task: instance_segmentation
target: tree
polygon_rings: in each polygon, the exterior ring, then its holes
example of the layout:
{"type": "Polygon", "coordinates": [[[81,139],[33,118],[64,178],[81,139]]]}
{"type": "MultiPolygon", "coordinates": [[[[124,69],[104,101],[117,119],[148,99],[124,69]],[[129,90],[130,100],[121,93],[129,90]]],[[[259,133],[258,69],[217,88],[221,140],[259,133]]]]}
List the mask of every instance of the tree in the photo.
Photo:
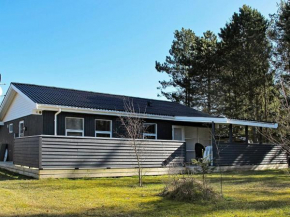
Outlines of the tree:
{"type": "Polygon", "coordinates": [[[271,60],[273,71],[275,71],[276,79],[275,77],[276,84],[276,88],[279,92],[280,104],[279,112],[275,113],[275,121],[279,126],[278,130],[265,132],[261,132],[265,137],[273,143],[278,145],[282,147],[290,155],[290,104],[290,51],[290,1],[281,1],[278,6],[278,10],[276,14],[271,15],[271,24],[268,33],[269,37],[272,41],[273,45],[272,58],[271,60]]]}
{"type": "Polygon", "coordinates": [[[289,74],[290,70],[290,2],[288,1],[281,1],[279,5],[278,10],[276,14],[270,15],[271,19],[271,23],[269,31],[269,36],[273,43],[273,55],[272,62],[277,74],[280,75],[285,75],[289,74]]]}
{"type": "MultiPolygon", "coordinates": [[[[161,87],[161,94],[172,101],[178,102],[186,105],[191,107],[196,105],[193,103],[197,100],[192,98],[197,96],[192,94],[196,93],[198,91],[193,80],[191,82],[190,78],[195,71],[194,65],[195,59],[193,58],[195,55],[197,47],[197,42],[198,38],[192,30],[182,28],[181,32],[176,30],[174,34],[174,39],[171,48],[169,51],[170,55],[166,57],[165,63],[156,62],[155,66],[158,72],[164,72],[168,74],[171,80],[167,81],[160,81],[161,87]],[[165,92],[165,88],[172,87],[176,89],[172,92],[165,92]]],[[[196,77],[196,81],[200,79],[196,77]]]]}
{"type": "Polygon", "coordinates": [[[143,133],[143,132],[147,130],[145,129],[143,124],[143,120],[139,117],[140,113],[136,112],[135,109],[133,101],[129,99],[124,99],[124,111],[129,115],[125,116],[120,116],[119,118],[121,123],[124,128],[125,132],[125,137],[131,139],[130,144],[132,148],[138,167],[139,186],[142,187],[143,185],[142,163],[144,150],[144,146],[142,145],[143,133]]]}
{"type": "Polygon", "coordinates": [[[276,75],[276,79],[277,89],[279,89],[280,97],[282,101],[282,105],[281,112],[285,104],[285,96],[289,96],[290,92],[290,85],[289,87],[290,81],[290,1],[281,1],[278,6],[278,10],[276,14],[270,15],[271,19],[271,24],[268,33],[269,37],[272,41],[273,45],[272,60],[272,66],[275,71],[276,75]]]}
{"type": "Polygon", "coordinates": [[[190,107],[196,107],[209,113],[213,113],[215,109],[214,102],[216,92],[217,64],[216,65],[217,37],[212,32],[208,31],[204,33],[202,37],[197,37],[192,30],[182,28],[181,31],[175,31],[174,35],[175,39],[173,41],[169,54],[164,63],[156,62],[156,68],[158,72],[169,74],[170,80],[168,81],[160,81],[161,87],[161,94],[165,96],[167,99],[184,104],[190,107]],[[175,90],[166,92],[167,87],[173,87],[175,90]]]}
{"type": "Polygon", "coordinates": [[[217,37],[214,33],[210,31],[206,31],[203,36],[199,38],[198,42],[197,63],[197,68],[199,73],[200,79],[199,87],[200,103],[197,105],[205,112],[212,114],[217,114],[218,105],[217,101],[218,101],[220,85],[219,75],[220,71],[220,65],[218,54],[218,42],[217,37]]]}
{"type": "Polygon", "coordinates": [[[260,133],[273,144],[280,146],[289,156],[290,154],[290,132],[290,101],[289,92],[287,91],[289,87],[289,83],[287,84],[284,80],[280,80],[279,83],[280,83],[282,99],[281,100],[281,104],[280,111],[275,117],[275,122],[279,124],[277,125],[279,126],[278,130],[273,130],[265,132],[258,132],[260,133]]]}
{"type": "Polygon", "coordinates": [[[221,39],[219,54],[221,58],[222,71],[221,75],[222,87],[222,96],[220,99],[220,106],[219,113],[230,117],[242,119],[269,120],[269,114],[276,108],[275,104],[277,101],[275,96],[274,77],[274,73],[270,71],[269,63],[271,51],[270,43],[267,37],[268,21],[257,10],[245,5],[239,11],[239,13],[234,13],[231,20],[221,31],[219,35],[221,39]]]}

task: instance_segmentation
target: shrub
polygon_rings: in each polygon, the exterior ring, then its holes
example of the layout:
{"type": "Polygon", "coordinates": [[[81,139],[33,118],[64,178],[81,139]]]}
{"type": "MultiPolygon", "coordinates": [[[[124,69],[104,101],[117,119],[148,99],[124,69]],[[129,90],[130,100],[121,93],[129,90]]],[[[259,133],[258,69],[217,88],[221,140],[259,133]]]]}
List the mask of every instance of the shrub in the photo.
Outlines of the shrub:
{"type": "Polygon", "coordinates": [[[211,187],[205,186],[204,187],[203,183],[198,181],[191,177],[182,178],[178,178],[176,177],[172,179],[170,179],[170,180],[166,185],[161,195],[167,198],[179,201],[186,201],[188,202],[205,200],[207,201],[211,200],[215,200],[219,198],[219,194],[214,191],[211,187]]]}

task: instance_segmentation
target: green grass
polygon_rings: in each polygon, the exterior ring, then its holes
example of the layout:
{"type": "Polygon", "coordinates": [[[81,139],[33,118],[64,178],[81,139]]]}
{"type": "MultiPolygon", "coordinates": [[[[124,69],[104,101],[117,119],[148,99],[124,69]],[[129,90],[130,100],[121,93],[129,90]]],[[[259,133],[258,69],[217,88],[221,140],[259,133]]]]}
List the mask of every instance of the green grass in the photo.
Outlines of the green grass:
{"type": "MultiPolygon", "coordinates": [[[[216,202],[206,202],[190,203],[171,201],[159,196],[164,186],[164,181],[168,176],[152,176],[144,177],[144,187],[141,188],[137,187],[137,177],[113,178],[81,179],[59,179],[35,180],[20,176],[0,170],[0,216],[64,216],[68,217],[79,216],[189,216],[290,216],[290,176],[279,170],[269,171],[250,172],[228,173],[224,174],[224,200],[216,202]]],[[[209,175],[210,184],[217,190],[219,190],[219,174],[209,175]]]]}

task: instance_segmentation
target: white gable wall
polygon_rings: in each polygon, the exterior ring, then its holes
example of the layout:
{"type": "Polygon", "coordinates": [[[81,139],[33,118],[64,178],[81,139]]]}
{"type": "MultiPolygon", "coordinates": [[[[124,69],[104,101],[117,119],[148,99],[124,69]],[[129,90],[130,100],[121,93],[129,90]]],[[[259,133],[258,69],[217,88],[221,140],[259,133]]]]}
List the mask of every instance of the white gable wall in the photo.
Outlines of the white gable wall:
{"type": "Polygon", "coordinates": [[[17,93],[14,98],[5,116],[4,117],[3,122],[11,121],[12,120],[25,116],[33,114],[33,110],[36,108],[36,104],[17,93]]]}

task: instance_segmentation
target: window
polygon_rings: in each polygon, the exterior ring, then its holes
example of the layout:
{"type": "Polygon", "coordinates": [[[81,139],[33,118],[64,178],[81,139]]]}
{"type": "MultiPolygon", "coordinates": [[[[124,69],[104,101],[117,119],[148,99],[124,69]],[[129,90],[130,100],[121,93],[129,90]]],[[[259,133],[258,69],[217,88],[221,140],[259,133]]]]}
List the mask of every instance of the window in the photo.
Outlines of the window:
{"type": "Polygon", "coordinates": [[[184,134],[183,130],[184,131],[183,127],[175,126],[173,126],[173,135],[172,133],[173,137],[172,135],[173,140],[184,140],[184,134]]]}
{"type": "Polygon", "coordinates": [[[66,127],[66,136],[84,136],[84,119],[82,118],[77,118],[67,117],[65,121],[66,127]]]}
{"type": "Polygon", "coordinates": [[[9,133],[13,133],[13,123],[12,123],[8,125],[9,131],[9,133]]]}
{"type": "Polygon", "coordinates": [[[97,119],[96,121],[96,125],[95,136],[98,137],[106,137],[111,138],[112,136],[112,122],[111,120],[107,120],[97,119]]]}
{"type": "Polygon", "coordinates": [[[24,137],[24,121],[20,121],[19,124],[19,137],[24,137]]]}
{"type": "Polygon", "coordinates": [[[157,124],[153,123],[144,123],[143,126],[143,131],[144,129],[143,135],[143,139],[157,139],[157,124]]]}

